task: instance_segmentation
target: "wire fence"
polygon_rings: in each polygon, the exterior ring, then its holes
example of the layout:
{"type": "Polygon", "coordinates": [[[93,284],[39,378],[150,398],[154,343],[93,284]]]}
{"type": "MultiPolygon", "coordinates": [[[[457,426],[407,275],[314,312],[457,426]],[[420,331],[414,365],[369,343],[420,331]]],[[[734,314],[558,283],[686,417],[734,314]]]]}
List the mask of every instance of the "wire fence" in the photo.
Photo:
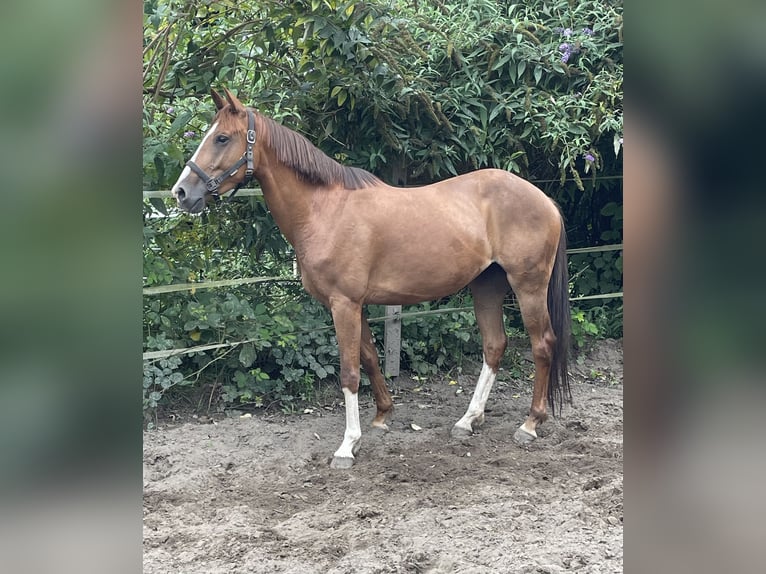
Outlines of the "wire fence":
{"type": "MultiPolygon", "coordinates": [[[[157,360],[170,357],[196,353],[205,351],[239,346],[249,343],[255,343],[263,340],[259,338],[251,338],[246,340],[203,345],[185,348],[155,351],[143,353],[142,360],[157,360]]],[[[398,319],[402,320],[431,315],[459,312],[473,312],[473,306],[455,307],[423,311],[404,312],[398,315],[398,319]]],[[[623,298],[623,292],[569,298],[571,302],[579,301],[618,298],[623,298]]],[[[333,329],[334,325],[328,325],[305,331],[297,331],[289,335],[296,335],[333,329]]],[[[381,316],[367,319],[370,324],[390,320],[390,316],[381,316]]],[[[518,311],[518,307],[511,305],[505,305],[504,309],[518,311]]]]}
{"type": "MultiPolygon", "coordinates": [[[[146,287],[142,291],[144,296],[152,296],[167,293],[189,291],[193,293],[198,290],[264,283],[297,282],[301,280],[294,277],[274,276],[270,277],[249,277],[225,280],[207,281],[146,287]]],[[[146,352],[142,355],[143,361],[155,361],[165,358],[233,347],[261,341],[258,337],[240,341],[209,344],[192,347],[146,352]]],[[[460,307],[458,308],[446,308],[424,311],[401,312],[396,314],[396,320],[401,321],[418,317],[448,313],[473,311],[473,307],[460,307]]],[[[568,249],[567,254],[591,253],[623,250],[623,244],[611,244],[609,245],[568,249]]],[[[571,302],[618,298],[623,298],[623,292],[610,293],[569,298],[571,302]]],[[[169,190],[143,191],[144,198],[169,198],[173,195],[169,190]]],[[[263,195],[260,189],[249,188],[239,190],[238,195],[244,197],[253,196],[258,197],[263,195]]],[[[295,335],[334,329],[333,324],[306,331],[298,331],[295,335]]],[[[391,314],[379,317],[369,318],[367,322],[374,323],[392,320],[391,314]]],[[[505,305],[509,309],[519,310],[514,306],[505,305]]]]}
{"type": "MultiPolygon", "coordinates": [[[[278,282],[299,282],[300,279],[288,277],[258,277],[227,280],[180,284],[154,287],[144,288],[143,293],[150,296],[164,293],[186,291],[195,291],[199,289],[215,288],[255,283],[278,282]]],[[[169,357],[243,345],[260,341],[261,339],[255,338],[241,341],[202,345],[193,347],[147,352],[143,354],[143,360],[156,360],[169,357]]],[[[397,319],[401,321],[418,317],[448,313],[473,311],[473,306],[466,307],[454,307],[423,311],[402,312],[397,315],[397,319]]],[[[574,297],[570,298],[570,302],[599,300],[604,299],[623,298],[623,292],[615,292],[611,293],[574,297]]],[[[622,244],[601,248],[585,248],[594,251],[605,251],[622,249],[622,244]]],[[[391,315],[369,318],[368,322],[373,323],[391,320],[391,315]]],[[[295,335],[332,329],[332,324],[327,326],[305,331],[296,332],[295,335]]],[[[509,310],[518,310],[517,306],[508,305],[504,307],[509,310]]]]}
{"type": "MultiPolygon", "coordinates": [[[[212,288],[236,286],[246,284],[252,284],[270,282],[299,282],[300,279],[293,277],[287,277],[276,276],[272,277],[250,277],[226,280],[206,281],[147,287],[143,287],[143,295],[154,295],[164,293],[187,291],[193,291],[212,288]]],[[[623,244],[611,244],[609,245],[581,248],[568,249],[567,254],[593,253],[597,252],[618,251],[623,249],[623,244]]],[[[600,295],[590,297],[601,297],[600,295]]]]}

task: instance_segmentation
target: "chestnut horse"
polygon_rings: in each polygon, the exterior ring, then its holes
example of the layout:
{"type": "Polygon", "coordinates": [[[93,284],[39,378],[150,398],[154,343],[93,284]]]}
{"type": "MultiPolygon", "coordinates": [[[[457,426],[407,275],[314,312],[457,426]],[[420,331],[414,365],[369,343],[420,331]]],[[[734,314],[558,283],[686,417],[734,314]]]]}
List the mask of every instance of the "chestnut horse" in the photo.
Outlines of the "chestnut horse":
{"type": "Polygon", "coordinates": [[[533,396],[528,416],[513,437],[521,445],[537,438],[536,429],[547,417],[546,398],[555,414],[556,406],[571,399],[566,369],[570,322],[565,230],[559,208],[541,190],[525,180],[503,170],[484,169],[418,188],[392,188],[367,171],[338,164],[300,135],[245,106],[227,89],[224,97],[211,90],[218,113],[172,190],[180,208],[193,214],[203,211],[209,199],[233,190],[255,178],[260,184],[266,203],[282,233],[295,249],[305,289],[331,311],[340,351],[340,382],[345,399],[346,425],[345,435],[330,464],[334,468],[351,468],[359,451],[361,434],[358,404],[360,364],[369,376],[377,410],[371,426],[385,429],[393,404],[379,365],[378,356],[363,309],[364,304],[412,304],[447,296],[469,285],[483,342],[483,366],[466,414],[452,427],[452,436],[467,437],[484,421],[484,408],[507,344],[502,303],[510,288],[515,293],[531,343],[535,369],[533,396]]]}

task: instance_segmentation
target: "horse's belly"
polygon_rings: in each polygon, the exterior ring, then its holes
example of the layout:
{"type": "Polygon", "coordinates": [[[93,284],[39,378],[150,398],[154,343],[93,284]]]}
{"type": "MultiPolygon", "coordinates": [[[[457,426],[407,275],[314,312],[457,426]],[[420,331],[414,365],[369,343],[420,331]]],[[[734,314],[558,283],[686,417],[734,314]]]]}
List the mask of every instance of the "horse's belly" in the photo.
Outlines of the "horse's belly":
{"type": "Polygon", "coordinates": [[[376,268],[369,282],[365,302],[373,304],[410,304],[438,299],[453,294],[468,284],[485,268],[492,262],[488,261],[477,262],[470,265],[460,266],[442,265],[437,267],[425,264],[413,265],[405,269],[398,265],[394,268],[385,269],[380,267],[376,268]]]}

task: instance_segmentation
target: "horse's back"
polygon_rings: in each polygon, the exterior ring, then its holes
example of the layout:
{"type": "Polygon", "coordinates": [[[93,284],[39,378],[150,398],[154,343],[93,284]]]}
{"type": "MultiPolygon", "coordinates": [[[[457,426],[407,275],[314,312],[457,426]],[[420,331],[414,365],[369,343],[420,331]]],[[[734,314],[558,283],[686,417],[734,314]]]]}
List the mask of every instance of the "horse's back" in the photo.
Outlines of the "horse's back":
{"type": "Polygon", "coordinates": [[[410,188],[399,188],[383,185],[340,193],[331,213],[324,218],[320,233],[316,234],[302,264],[306,274],[312,276],[308,291],[327,293],[328,283],[358,299],[380,304],[409,303],[435,299],[452,293],[466,285],[495,261],[508,271],[535,268],[550,259],[558,240],[559,216],[554,204],[537,188],[527,181],[502,170],[486,169],[458,176],[432,185],[410,188]]]}

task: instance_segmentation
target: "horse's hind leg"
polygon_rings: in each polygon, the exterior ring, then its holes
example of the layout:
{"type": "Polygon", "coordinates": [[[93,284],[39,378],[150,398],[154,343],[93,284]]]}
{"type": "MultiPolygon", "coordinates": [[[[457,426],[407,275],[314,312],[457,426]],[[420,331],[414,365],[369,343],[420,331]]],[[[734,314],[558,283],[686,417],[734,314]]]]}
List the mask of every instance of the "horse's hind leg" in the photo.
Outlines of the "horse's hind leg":
{"type": "Polygon", "coordinates": [[[362,366],[369,377],[376,405],[377,411],[375,418],[373,419],[372,426],[380,429],[388,430],[387,420],[390,415],[393,405],[392,399],[379,365],[379,358],[368,323],[367,318],[362,316],[361,347],[361,358],[362,366]]]}
{"type": "Polygon", "coordinates": [[[483,366],[472,398],[466,413],[454,426],[451,432],[452,437],[461,438],[471,435],[474,429],[483,423],[485,406],[507,344],[502,305],[506,294],[510,288],[504,271],[498,265],[492,265],[480,274],[470,285],[473,296],[476,319],[481,333],[483,344],[483,366]]]}

